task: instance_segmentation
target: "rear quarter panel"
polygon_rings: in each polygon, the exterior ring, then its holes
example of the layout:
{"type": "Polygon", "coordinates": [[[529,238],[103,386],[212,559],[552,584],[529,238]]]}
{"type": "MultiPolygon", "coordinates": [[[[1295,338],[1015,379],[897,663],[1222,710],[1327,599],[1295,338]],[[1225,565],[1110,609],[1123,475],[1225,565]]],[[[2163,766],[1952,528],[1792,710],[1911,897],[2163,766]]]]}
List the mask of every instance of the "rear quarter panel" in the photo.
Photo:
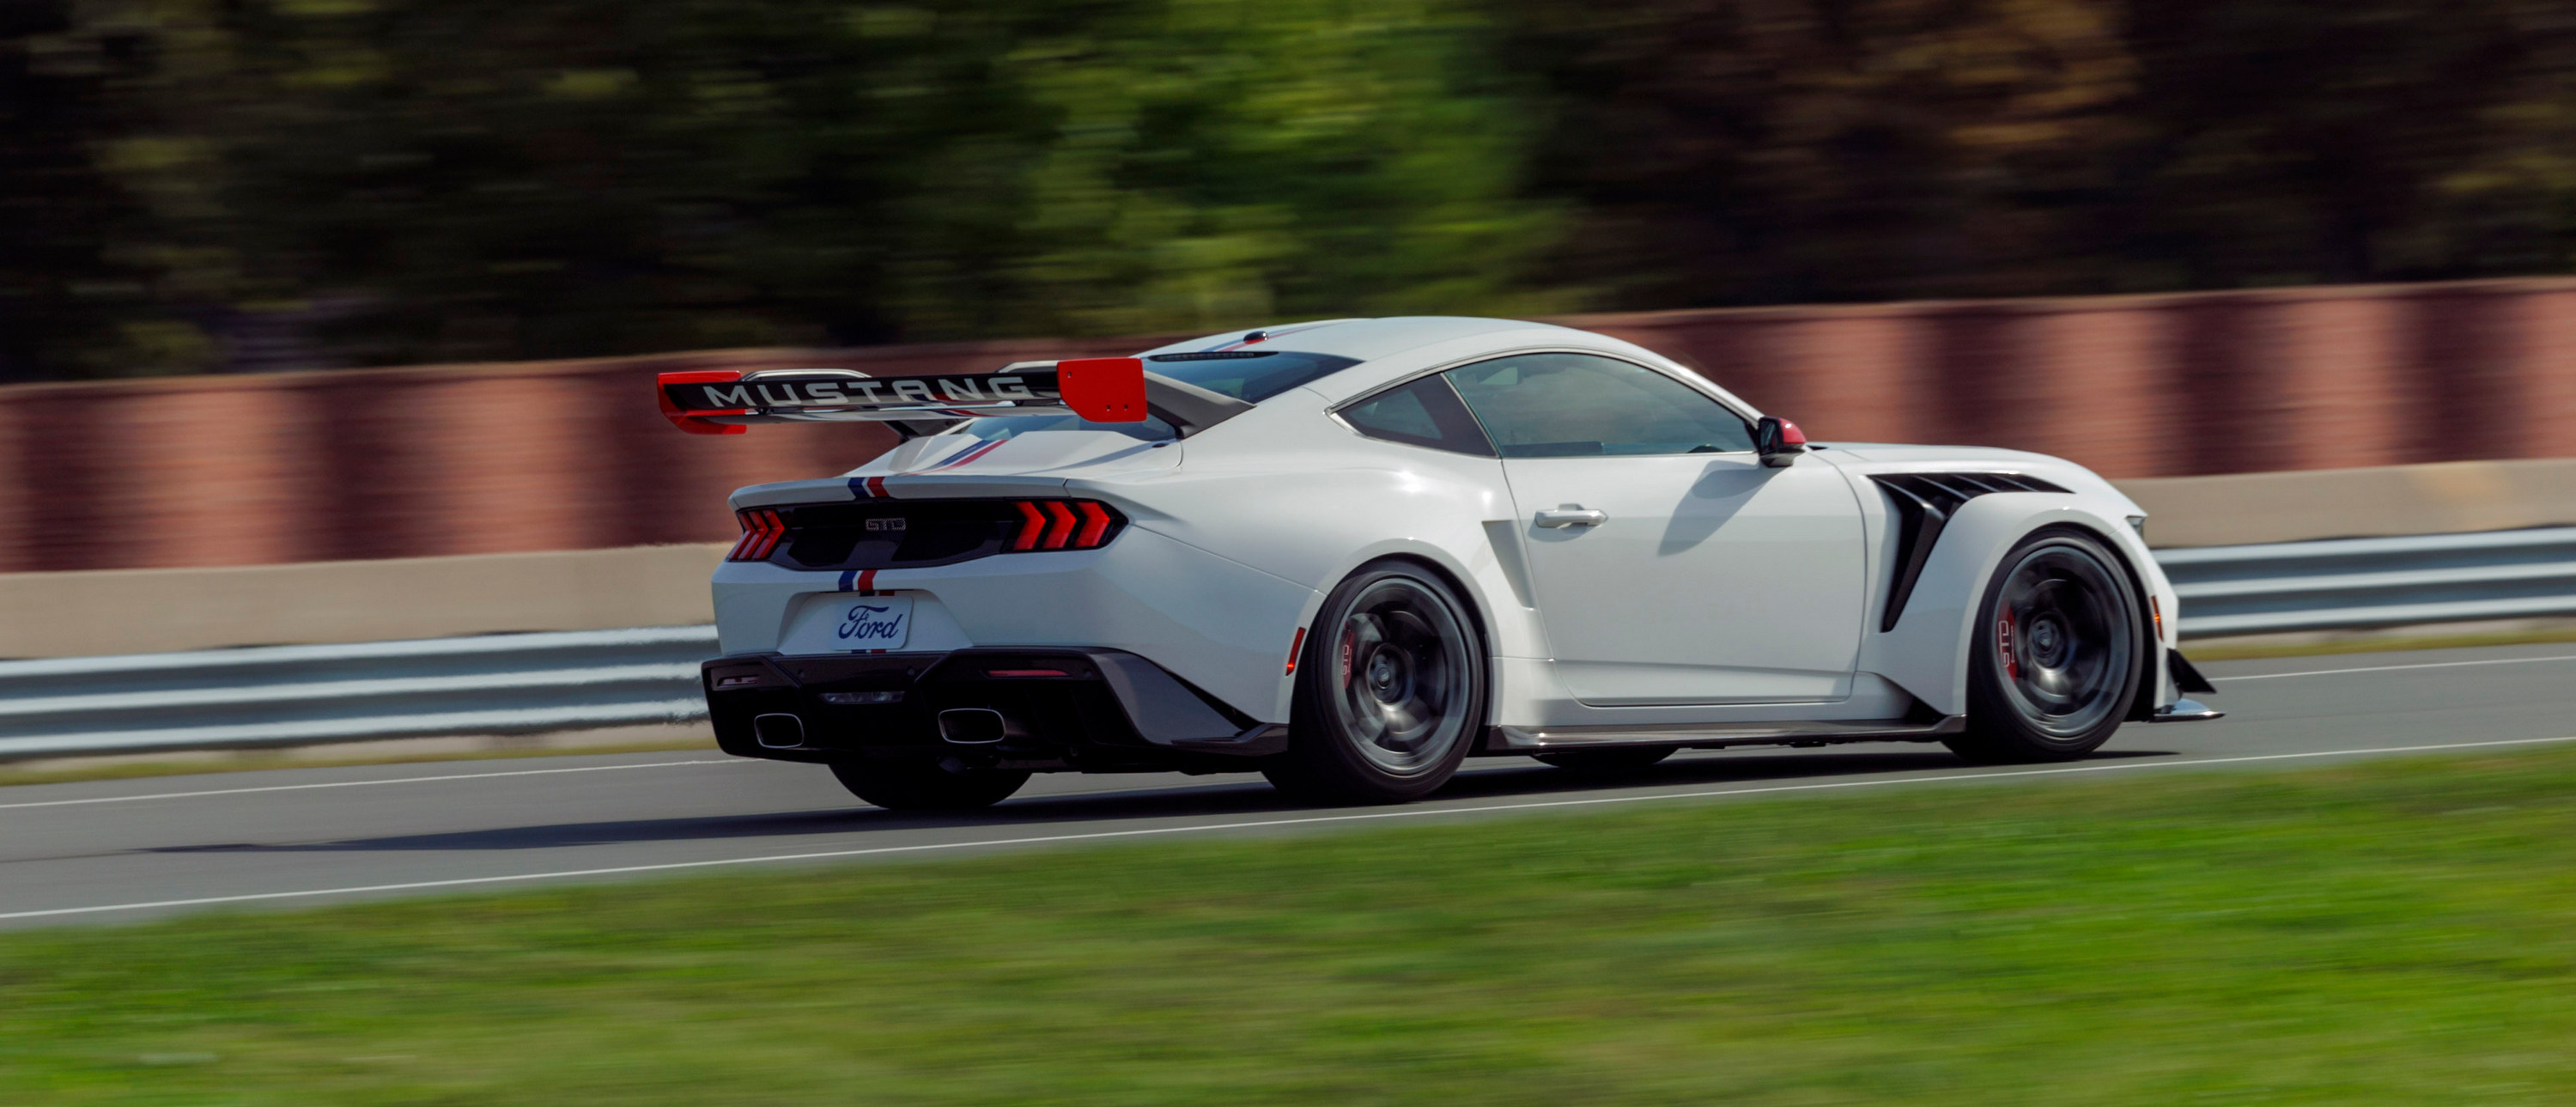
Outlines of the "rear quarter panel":
{"type": "MultiPolygon", "coordinates": [[[[1404,556],[1434,566],[1458,584],[1486,631],[1493,655],[1545,656],[1544,642],[1528,600],[1515,529],[1505,526],[1499,543],[1483,524],[1517,517],[1498,461],[1363,438],[1329,415],[1322,395],[1302,388],[1264,402],[1260,407],[1182,444],[1184,464],[1169,473],[1068,482],[1068,490],[1113,501],[1129,514],[1133,527],[1301,586],[1312,598],[1291,617],[1269,610],[1233,612],[1233,617],[1259,623],[1256,633],[1275,640],[1280,655],[1300,627],[1309,626],[1328,591],[1359,566],[1381,557],[1404,556]]],[[[1294,682],[1275,662],[1267,670],[1283,711],[1294,682]]]]}

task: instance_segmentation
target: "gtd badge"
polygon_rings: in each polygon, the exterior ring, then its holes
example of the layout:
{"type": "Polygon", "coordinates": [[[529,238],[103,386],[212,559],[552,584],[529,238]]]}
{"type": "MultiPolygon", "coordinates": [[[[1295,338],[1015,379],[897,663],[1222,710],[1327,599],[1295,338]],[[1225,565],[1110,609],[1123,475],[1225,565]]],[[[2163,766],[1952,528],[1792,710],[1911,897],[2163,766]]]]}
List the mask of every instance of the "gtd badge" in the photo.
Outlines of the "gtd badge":
{"type": "Polygon", "coordinates": [[[906,530],[906,519],[897,517],[891,518],[873,518],[866,520],[866,530],[873,532],[902,532],[906,530]]]}

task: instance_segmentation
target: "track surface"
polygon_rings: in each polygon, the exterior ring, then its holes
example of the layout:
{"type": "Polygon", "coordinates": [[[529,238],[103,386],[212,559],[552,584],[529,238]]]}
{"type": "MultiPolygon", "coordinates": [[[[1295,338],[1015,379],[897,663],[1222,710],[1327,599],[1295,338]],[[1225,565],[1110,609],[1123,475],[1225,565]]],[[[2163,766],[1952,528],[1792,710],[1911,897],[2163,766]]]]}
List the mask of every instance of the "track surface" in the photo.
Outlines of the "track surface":
{"type": "Polygon", "coordinates": [[[1258,776],[1039,776],[1015,799],[976,817],[896,816],[851,800],[821,767],[746,761],[710,754],[651,754],[250,772],[0,789],[0,927],[111,923],[206,909],[280,908],[349,900],[766,866],[934,856],[997,849],[1222,833],[1274,833],[1471,817],[1481,812],[1575,810],[1639,801],[1686,802],[2028,777],[2019,784],[2167,771],[2188,766],[2289,767],[2343,757],[2445,748],[2490,749],[2576,738],[2576,644],[2208,664],[2230,718],[2216,723],[2126,727],[2096,758],[2072,765],[1994,769],[1965,766],[1938,746],[1871,744],[1811,750],[1685,753],[1645,773],[1610,782],[1582,780],[1517,757],[1472,760],[1457,782],[1432,801],[1396,808],[1313,810],[1284,805],[1258,776]]]}

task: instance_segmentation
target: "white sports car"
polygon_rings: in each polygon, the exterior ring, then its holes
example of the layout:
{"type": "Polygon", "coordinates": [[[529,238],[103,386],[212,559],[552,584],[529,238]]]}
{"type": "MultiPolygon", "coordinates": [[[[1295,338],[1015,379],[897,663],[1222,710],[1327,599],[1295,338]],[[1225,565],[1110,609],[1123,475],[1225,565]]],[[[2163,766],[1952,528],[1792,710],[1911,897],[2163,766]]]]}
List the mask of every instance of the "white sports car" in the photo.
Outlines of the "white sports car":
{"type": "Polygon", "coordinates": [[[1437,790],[1469,755],[1527,755],[1571,769],[1639,768],[1682,748],[1935,740],[1976,761],[2057,760],[2088,754],[2124,722],[2216,718],[2183,694],[2210,690],[2175,649],[2176,597],[2141,538],[2142,511],[2093,472],[2051,456],[1978,448],[1814,443],[1674,362],[1628,342],[1564,327],[1467,317],[1320,321],[1212,336],[1128,357],[1014,364],[988,374],[891,378],[817,369],[663,374],[663,412],[686,431],[734,434],[753,422],[867,420],[891,424],[905,440],[850,474],[742,488],[731,497],[744,534],[712,581],[723,656],[704,665],[704,684],[722,748],[739,755],[825,764],[861,799],[894,809],[968,809],[1007,798],[1035,771],[1259,771],[1292,795],[1327,802],[1398,802],[1437,790]]]}

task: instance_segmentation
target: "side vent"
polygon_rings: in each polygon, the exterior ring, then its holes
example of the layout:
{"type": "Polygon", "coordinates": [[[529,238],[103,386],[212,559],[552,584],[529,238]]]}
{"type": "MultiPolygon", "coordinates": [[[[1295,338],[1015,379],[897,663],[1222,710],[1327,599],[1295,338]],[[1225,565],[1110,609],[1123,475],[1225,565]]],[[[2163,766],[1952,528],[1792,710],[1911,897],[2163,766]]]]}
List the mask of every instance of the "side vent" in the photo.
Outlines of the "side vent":
{"type": "Polygon", "coordinates": [[[2009,492],[2065,493],[2069,490],[2040,478],[2008,473],[1901,473],[1872,475],[1897,517],[1898,542],[1894,560],[1895,569],[1881,623],[1881,633],[1894,630],[1939,536],[1957,510],[1969,500],[1988,493],[2009,492]]]}

